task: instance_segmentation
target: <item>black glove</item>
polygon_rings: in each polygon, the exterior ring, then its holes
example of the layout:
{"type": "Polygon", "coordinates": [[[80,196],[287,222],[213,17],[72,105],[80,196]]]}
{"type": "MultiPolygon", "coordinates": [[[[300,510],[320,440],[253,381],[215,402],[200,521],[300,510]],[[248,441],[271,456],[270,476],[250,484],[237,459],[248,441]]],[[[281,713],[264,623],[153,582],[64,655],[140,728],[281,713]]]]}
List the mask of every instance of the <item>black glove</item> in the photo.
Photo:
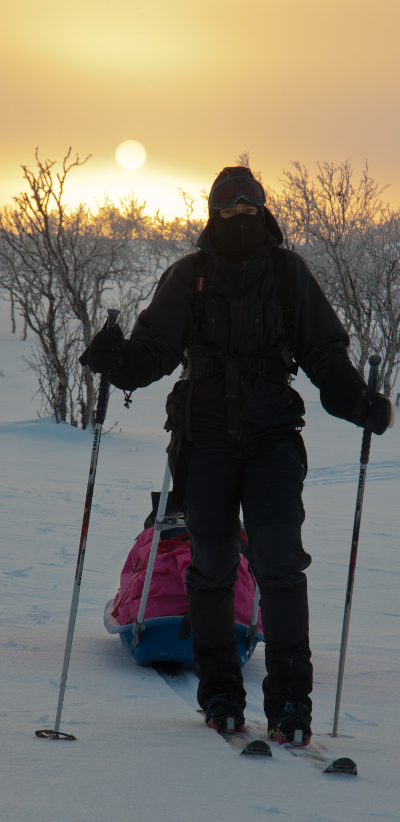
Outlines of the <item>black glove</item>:
{"type": "Polygon", "coordinates": [[[359,420],[358,425],[371,429],[374,434],[381,435],[387,430],[391,421],[392,413],[392,405],[389,399],[383,395],[379,393],[374,398],[372,405],[368,405],[368,393],[366,390],[356,403],[355,408],[356,414],[359,420]]]}
{"type": "Polygon", "coordinates": [[[324,376],[320,388],[321,403],[327,412],[334,416],[345,419],[359,426],[370,428],[375,434],[382,435],[391,423],[392,407],[390,400],[382,394],[377,394],[372,404],[368,405],[368,386],[357,370],[348,359],[340,361],[330,368],[324,376]]]}
{"type": "Polygon", "coordinates": [[[87,363],[92,371],[96,373],[111,372],[120,370],[124,364],[124,354],[126,346],[126,341],[123,336],[122,330],[118,324],[109,329],[106,322],[101,331],[96,334],[91,343],[87,351],[87,363]]]}

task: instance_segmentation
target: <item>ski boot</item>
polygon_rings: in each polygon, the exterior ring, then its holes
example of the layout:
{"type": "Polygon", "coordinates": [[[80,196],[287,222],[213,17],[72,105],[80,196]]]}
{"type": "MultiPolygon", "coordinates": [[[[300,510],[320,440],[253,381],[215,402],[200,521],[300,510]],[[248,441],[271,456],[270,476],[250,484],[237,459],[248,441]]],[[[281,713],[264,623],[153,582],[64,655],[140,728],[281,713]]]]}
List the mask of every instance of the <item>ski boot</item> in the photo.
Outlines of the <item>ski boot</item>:
{"type": "Polygon", "coordinates": [[[211,699],[205,712],[205,721],[208,727],[215,729],[218,733],[225,734],[230,734],[239,733],[244,729],[245,721],[243,711],[235,701],[230,701],[230,694],[225,695],[217,695],[211,699]]]}
{"type": "Polygon", "coordinates": [[[312,734],[310,725],[311,717],[306,706],[300,702],[294,703],[287,701],[286,704],[282,703],[278,704],[275,708],[272,716],[268,718],[268,734],[271,739],[282,744],[290,744],[297,747],[309,745],[312,734]]]}

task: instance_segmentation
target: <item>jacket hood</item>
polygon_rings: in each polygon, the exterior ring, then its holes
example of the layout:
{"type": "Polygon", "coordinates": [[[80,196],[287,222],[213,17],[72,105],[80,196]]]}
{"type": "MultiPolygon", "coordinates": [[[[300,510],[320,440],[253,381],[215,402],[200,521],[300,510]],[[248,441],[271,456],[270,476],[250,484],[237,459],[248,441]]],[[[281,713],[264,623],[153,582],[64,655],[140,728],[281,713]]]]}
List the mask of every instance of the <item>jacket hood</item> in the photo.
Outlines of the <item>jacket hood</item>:
{"type": "Polygon", "coordinates": [[[275,244],[279,246],[283,243],[283,235],[281,230],[276,219],[266,206],[264,206],[264,216],[266,231],[276,240],[275,244]]]}

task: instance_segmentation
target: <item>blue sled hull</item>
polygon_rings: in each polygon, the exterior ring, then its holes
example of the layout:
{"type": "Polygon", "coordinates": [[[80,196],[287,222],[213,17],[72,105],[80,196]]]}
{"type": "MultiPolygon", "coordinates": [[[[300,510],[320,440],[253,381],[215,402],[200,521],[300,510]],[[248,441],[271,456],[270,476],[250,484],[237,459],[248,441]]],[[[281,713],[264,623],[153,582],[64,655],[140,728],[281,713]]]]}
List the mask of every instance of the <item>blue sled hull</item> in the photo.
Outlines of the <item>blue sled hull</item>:
{"type": "MultiPolygon", "coordinates": [[[[138,665],[145,666],[155,662],[176,662],[187,668],[194,668],[194,661],[192,648],[193,638],[191,632],[188,639],[178,639],[182,621],[182,615],[162,617],[144,620],[140,641],[136,648],[132,651],[130,647],[133,638],[132,625],[121,626],[111,615],[113,601],[111,600],[106,607],[104,615],[104,625],[109,633],[118,633],[124,647],[138,665]]],[[[240,665],[243,668],[250,658],[258,642],[263,640],[263,635],[259,632],[253,637],[250,650],[248,646],[247,626],[236,622],[236,628],[240,665]]]]}

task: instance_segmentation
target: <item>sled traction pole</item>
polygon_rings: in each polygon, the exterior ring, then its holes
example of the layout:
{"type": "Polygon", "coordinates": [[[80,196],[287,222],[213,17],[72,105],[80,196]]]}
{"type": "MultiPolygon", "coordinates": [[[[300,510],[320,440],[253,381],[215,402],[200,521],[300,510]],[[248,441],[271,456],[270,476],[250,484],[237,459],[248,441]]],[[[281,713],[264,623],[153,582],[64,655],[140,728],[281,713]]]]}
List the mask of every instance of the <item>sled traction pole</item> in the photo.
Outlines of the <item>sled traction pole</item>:
{"type": "MultiPolygon", "coordinates": [[[[334,720],[332,736],[337,738],[341,696],[350,620],[355,573],[364,493],[367,467],[369,459],[372,431],[368,424],[364,429],[361,449],[360,464],[360,470],[353,530],[345,604],[339,663],[334,720]]],[[[370,369],[368,383],[368,402],[371,406],[377,393],[378,372],[381,359],[380,355],[372,355],[369,359],[370,369]]]]}
{"type": "MultiPolygon", "coordinates": [[[[102,373],[101,377],[96,411],[94,435],[82,526],[76,568],[67,634],[56,718],[54,729],[36,730],[35,735],[41,738],[75,740],[75,735],[60,732],[60,725],[73,638],[80,591],[86,547],[93,494],[102,427],[105,419],[107,409],[109,392],[109,373],[102,373]]],[[[119,311],[115,309],[109,309],[107,328],[112,328],[116,323],[119,311]]]]}
{"type": "Polygon", "coordinates": [[[161,531],[168,527],[164,522],[164,517],[168,498],[168,494],[171,480],[171,473],[169,467],[168,459],[167,459],[162,488],[154,527],[154,531],[147,569],[142,594],[139,610],[136,620],[132,628],[133,637],[130,650],[134,651],[140,641],[140,635],[143,629],[144,616],[157,552],[161,531]]]}
{"type": "Polygon", "coordinates": [[[258,616],[260,601],[260,590],[258,584],[256,584],[254,599],[253,610],[251,619],[250,623],[248,627],[247,635],[248,651],[249,657],[252,652],[253,640],[258,632],[258,616]]]}

